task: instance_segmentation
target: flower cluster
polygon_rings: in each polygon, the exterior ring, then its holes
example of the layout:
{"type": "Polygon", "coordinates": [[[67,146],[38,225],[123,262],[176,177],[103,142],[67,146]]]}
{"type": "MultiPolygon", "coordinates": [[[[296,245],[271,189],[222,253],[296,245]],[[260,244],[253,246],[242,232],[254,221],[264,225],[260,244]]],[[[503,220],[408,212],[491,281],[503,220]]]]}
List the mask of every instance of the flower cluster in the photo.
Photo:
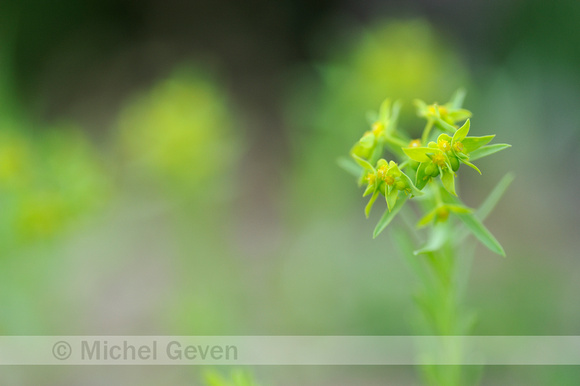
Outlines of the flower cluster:
{"type": "Polygon", "coordinates": [[[393,217],[407,199],[417,197],[429,203],[423,207],[427,212],[417,225],[422,226],[447,220],[451,212],[459,216],[471,214],[472,210],[463,205],[457,197],[456,184],[457,173],[463,163],[481,174],[480,170],[472,161],[510,147],[506,144],[487,145],[496,135],[478,136],[469,136],[471,125],[471,112],[461,107],[465,94],[460,89],[448,103],[442,105],[434,104],[429,105],[419,100],[415,101],[417,115],[425,120],[426,124],[420,139],[413,139],[404,131],[398,128],[398,117],[401,105],[398,101],[391,105],[389,100],[384,101],[371,124],[371,128],[355,144],[349,154],[356,164],[348,165],[345,159],[341,164],[357,175],[360,185],[366,185],[363,196],[372,196],[365,210],[367,218],[379,194],[384,196],[387,204],[386,214],[381,219],[393,217]]]}

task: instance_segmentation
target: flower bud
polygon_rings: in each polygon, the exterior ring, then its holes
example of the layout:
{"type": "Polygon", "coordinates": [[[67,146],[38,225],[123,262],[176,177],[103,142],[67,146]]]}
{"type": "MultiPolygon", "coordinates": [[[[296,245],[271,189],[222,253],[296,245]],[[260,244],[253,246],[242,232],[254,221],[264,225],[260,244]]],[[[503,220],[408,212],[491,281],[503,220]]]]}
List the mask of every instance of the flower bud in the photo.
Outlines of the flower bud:
{"type": "Polygon", "coordinates": [[[457,171],[459,169],[460,165],[459,159],[455,156],[454,155],[450,155],[448,158],[452,169],[453,171],[457,171]]]}

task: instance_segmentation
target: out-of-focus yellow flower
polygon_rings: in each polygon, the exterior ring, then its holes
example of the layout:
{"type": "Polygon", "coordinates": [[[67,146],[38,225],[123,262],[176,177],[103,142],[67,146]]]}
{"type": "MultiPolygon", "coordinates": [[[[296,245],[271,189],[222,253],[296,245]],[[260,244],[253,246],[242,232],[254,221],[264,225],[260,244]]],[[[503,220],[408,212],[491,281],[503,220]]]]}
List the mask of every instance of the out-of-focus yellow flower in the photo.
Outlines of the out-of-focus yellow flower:
{"type": "MultiPolygon", "coordinates": [[[[466,77],[466,70],[459,57],[450,50],[450,44],[444,40],[443,36],[438,36],[427,22],[420,20],[396,21],[379,23],[368,31],[353,52],[349,66],[353,76],[357,78],[361,85],[371,91],[373,96],[380,90],[396,97],[407,101],[418,93],[422,95],[428,95],[435,99],[446,96],[464,81],[466,77]]],[[[378,95],[377,100],[382,99],[382,95],[378,95]]]]}
{"type": "Polygon", "coordinates": [[[34,141],[26,133],[13,130],[0,131],[0,201],[3,211],[0,221],[0,239],[3,243],[0,248],[10,247],[56,236],[83,215],[94,210],[106,201],[109,196],[111,185],[95,152],[80,131],[61,127],[38,136],[38,141],[34,141]]]}
{"type": "Polygon", "coordinates": [[[14,189],[23,186],[30,176],[32,159],[32,150],[29,144],[23,136],[11,131],[2,131],[0,134],[0,189],[14,189]]]}
{"type": "Polygon", "coordinates": [[[212,80],[192,70],[185,69],[175,72],[172,76],[153,87],[151,91],[135,98],[121,111],[118,123],[121,136],[122,151],[132,166],[136,167],[137,171],[164,183],[169,183],[172,189],[196,189],[209,178],[215,178],[232,164],[233,156],[236,152],[233,132],[234,120],[224,95],[212,80]]]}

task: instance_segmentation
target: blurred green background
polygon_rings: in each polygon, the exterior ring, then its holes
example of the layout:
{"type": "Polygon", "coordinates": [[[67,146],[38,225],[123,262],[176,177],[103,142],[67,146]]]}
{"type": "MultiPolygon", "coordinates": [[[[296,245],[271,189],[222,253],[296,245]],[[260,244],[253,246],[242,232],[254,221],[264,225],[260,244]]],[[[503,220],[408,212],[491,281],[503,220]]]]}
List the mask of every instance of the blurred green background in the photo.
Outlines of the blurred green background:
{"type": "MultiPolygon", "coordinates": [[[[371,236],[377,217],[364,220],[362,193],[336,162],[367,128],[366,115],[386,97],[403,99],[402,126],[415,133],[421,129],[413,119],[412,98],[444,103],[458,86],[468,90],[465,106],[473,112],[472,134],[496,133],[498,140],[514,147],[480,163],[483,177],[466,170],[459,178],[465,203],[476,207],[506,171],[514,171],[516,180],[486,224],[506,248],[507,260],[478,247],[466,302],[478,311],[477,335],[580,335],[580,268],[578,230],[580,226],[580,120],[578,105],[580,98],[580,3],[576,1],[353,1],[160,1],[64,0],[56,2],[3,0],[0,11],[0,335],[414,335],[412,293],[416,283],[386,234],[373,241],[371,236]]],[[[200,367],[2,368],[1,385],[71,384],[202,384],[200,367]]],[[[412,367],[262,367],[250,369],[262,385],[405,385],[418,383],[412,367]]],[[[580,374],[578,367],[497,367],[485,368],[482,385],[577,385],[580,374]]]]}

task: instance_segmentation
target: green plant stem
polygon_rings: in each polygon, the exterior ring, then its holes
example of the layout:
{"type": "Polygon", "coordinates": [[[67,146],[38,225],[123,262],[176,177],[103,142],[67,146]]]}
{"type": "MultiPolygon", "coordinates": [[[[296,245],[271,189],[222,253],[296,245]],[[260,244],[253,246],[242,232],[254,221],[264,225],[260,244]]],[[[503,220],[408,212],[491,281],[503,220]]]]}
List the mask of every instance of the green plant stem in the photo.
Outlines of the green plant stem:
{"type": "Polygon", "coordinates": [[[423,131],[422,137],[421,138],[421,142],[422,146],[426,146],[429,139],[429,136],[432,128],[434,124],[434,122],[432,118],[431,118],[429,119],[428,119],[427,123],[423,131]]]}

